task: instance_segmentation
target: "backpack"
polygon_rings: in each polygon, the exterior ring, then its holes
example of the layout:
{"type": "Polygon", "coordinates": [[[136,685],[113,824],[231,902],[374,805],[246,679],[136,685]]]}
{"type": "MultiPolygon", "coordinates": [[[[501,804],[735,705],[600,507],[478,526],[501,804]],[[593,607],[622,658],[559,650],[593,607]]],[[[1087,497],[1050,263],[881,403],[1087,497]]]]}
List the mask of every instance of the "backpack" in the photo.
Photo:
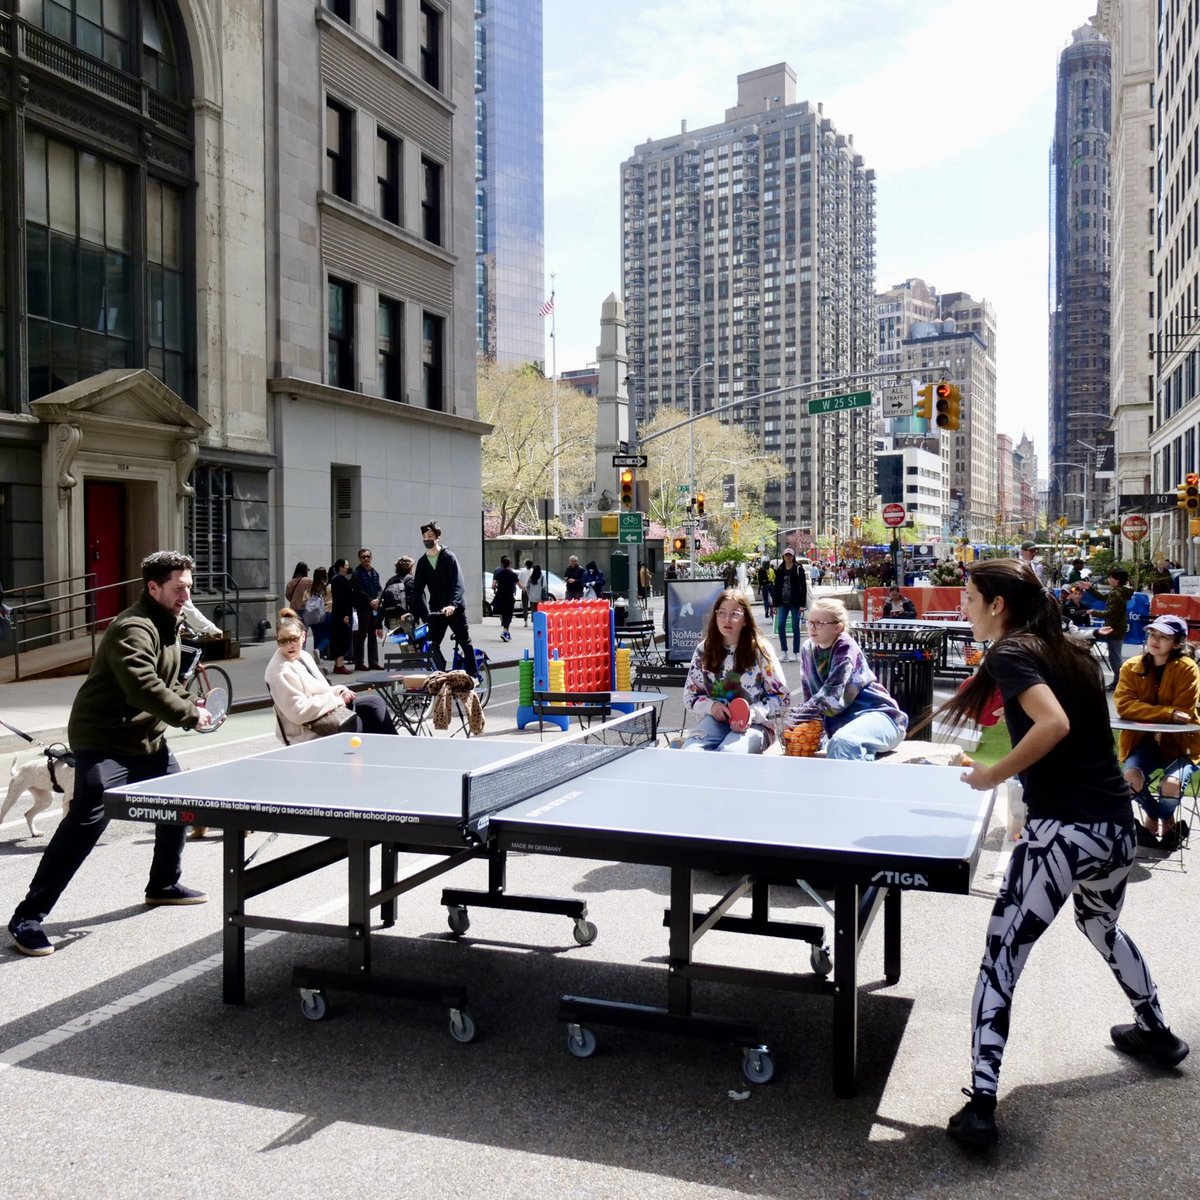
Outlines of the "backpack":
{"type": "Polygon", "coordinates": [[[380,598],[380,610],[385,615],[398,615],[407,612],[411,608],[408,592],[407,583],[411,576],[389,584],[383,591],[380,598]]]}
{"type": "Polygon", "coordinates": [[[302,616],[305,626],[312,627],[321,623],[324,619],[326,614],[324,599],[321,595],[310,595],[305,605],[302,616]]]}

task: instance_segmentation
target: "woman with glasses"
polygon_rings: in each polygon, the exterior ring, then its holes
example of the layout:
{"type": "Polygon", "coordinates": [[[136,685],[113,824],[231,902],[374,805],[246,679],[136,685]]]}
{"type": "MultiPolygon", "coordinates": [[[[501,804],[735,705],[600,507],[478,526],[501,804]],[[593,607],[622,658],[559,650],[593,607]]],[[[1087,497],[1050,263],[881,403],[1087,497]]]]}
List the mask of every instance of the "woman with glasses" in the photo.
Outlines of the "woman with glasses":
{"type": "Polygon", "coordinates": [[[319,670],[310,656],[303,648],[305,629],[300,619],[291,608],[280,610],[275,636],[277,647],[266,668],[265,681],[273,701],[277,719],[277,735],[286,744],[314,739],[321,735],[310,727],[314,721],[343,705],[348,711],[341,731],[394,735],[396,731],[381,697],[373,693],[356,694],[341,684],[331,684],[319,670]]]}
{"type": "Polygon", "coordinates": [[[786,715],[789,728],[814,719],[825,722],[825,753],[828,758],[872,760],[880,753],[892,750],[903,740],[909,718],[873,674],[858,643],[846,632],[848,623],[844,603],[834,598],[821,598],[812,605],[807,622],[809,636],[801,651],[800,701],[786,715]]]}
{"type": "Polygon", "coordinates": [[[789,703],[790,693],[774,650],[757,628],[746,593],[736,589],[723,590],[710,612],[702,641],[696,646],[685,687],[685,704],[702,719],[686,736],[683,750],[710,750],[746,754],[763,752],[774,740],[774,723],[789,703]]]}

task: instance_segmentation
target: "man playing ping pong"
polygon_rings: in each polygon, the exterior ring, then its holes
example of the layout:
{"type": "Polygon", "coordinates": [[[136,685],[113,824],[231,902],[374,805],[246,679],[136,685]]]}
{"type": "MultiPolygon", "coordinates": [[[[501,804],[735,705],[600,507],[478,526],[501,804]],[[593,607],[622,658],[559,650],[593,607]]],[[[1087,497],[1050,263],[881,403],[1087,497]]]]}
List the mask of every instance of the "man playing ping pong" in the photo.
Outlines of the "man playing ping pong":
{"type": "MultiPolygon", "coordinates": [[[[26,896],[17,907],[7,928],[17,949],[28,956],[46,956],[54,950],[41,925],[108,825],[103,798],[105,789],[178,772],[181,768],[164,740],[167,726],[204,730],[212,724],[212,715],[187,696],[180,681],[180,614],[191,596],[193,560],[180,552],[158,551],[141,562],[144,590],[136,603],[118,615],[105,631],[88,675],[75,697],[68,723],[68,738],[76,759],[75,792],[42,857],[26,896]]],[[[149,905],[179,905],[205,903],[207,895],[179,884],[185,826],[158,823],[145,901],[149,905]]]]}

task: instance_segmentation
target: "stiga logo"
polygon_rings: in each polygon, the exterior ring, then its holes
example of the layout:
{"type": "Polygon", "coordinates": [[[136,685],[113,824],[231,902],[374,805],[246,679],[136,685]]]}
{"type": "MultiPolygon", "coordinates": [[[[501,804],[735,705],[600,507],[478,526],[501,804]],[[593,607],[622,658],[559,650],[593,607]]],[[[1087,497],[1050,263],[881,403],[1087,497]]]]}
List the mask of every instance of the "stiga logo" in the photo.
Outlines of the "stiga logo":
{"type": "Polygon", "coordinates": [[[129,812],[129,819],[138,820],[164,821],[195,820],[192,813],[180,814],[168,809],[140,807],[130,807],[129,812]]]}
{"type": "Polygon", "coordinates": [[[921,887],[928,888],[929,884],[927,879],[923,874],[906,872],[886,871],[880,871],[873,876],[871,882],[888,886],[921,887]]]}

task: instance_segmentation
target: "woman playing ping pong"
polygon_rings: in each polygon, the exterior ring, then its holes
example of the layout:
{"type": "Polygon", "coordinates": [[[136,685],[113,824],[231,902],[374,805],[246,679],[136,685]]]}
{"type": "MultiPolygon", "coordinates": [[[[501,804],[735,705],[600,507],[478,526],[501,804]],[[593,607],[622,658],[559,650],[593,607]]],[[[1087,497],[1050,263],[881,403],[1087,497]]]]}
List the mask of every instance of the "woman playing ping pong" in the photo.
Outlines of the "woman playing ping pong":
{"type": "Polygon", "coordinates": [[[703,640],[696,646],[685,687],[685,704],[702,718],[687,735],[683,750],[712,750],[737,753],[761,753],[774,739],[774,720],[785,711],[791,695],[774,651],[757,628],[746,594],[736,588],[724,590],[711,608],[703,640]]]}
{"type": "Polygon", "coordinates": [[[1118,923],[1135,848],[1130,791],[1117,763],[1101,676],[1089,653],[1064,637],[1057,601],[1046,591],[1026,562],[999,558],[974,565],[967,576],[964,608],[976,639],[992,641],[974,677],[939,711],[955,722],[984,715],[995,688],[1000,689],[1013,748],[992,766],[973,765],[961,778],[973,788],[986,792],[1014,774],[1021,777],[1028,814],[1022,837],[1014,849],[990,919],[983,958],[973,1000],[972,1085],[966,1105],[948,1121],[948,1134],[961,1142],[984,1147],[998,1140],[995,1113],[999,1071],[1007,1038],[1013,990],[1034,943],[1071,898],[1077,925],[1106,961],[1133,1007],[1135,1023],[1111,1027],[1111,1039],[1119,1051],[1147,1056],[1162,1067],[1175,1067],[1190,1049],[1167,1026],[1147,964],[1118,923]]]}

